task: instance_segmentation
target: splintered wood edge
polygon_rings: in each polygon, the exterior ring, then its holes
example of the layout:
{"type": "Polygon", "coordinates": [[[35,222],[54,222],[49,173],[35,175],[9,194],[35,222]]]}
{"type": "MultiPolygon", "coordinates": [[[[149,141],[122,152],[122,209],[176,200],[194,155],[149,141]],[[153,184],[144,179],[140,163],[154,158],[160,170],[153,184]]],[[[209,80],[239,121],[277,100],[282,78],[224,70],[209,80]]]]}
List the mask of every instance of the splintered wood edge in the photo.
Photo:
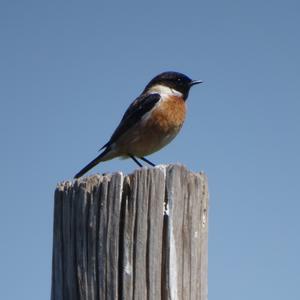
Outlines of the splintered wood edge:
{"type": "MultiPolygon", "coordinates": [[[[98,173],[88,176],[81,177],[77,179],[68,180],[64,180],[60,182],[55,186],[58,191],[62,191],[68,188],[77,184],[77,185],[84,184],[91,181],[98,181],[102,182],[103,178],[108,178],[106,179],[111,180],[111,178],[117,174],[121,175],[123,179],[122,181],[123,183],[126,178],[126,180],[130,180],[129,176],[132,176],[135,172],[140,171],[151,169],[152,167],[142,167],[142,168],[134,170],[133,172],[126,175],[124,175],[124,173],[120,171],[112,173],[106,174],[108,173],[100,174],[98,173]]],[[[204,186],[207,182],[207,178],[206,174],[202,171],[196,172],[190,171],[185,165],[179,164],[170,164],[168,165],[164,164],[154,166],[153,169],[157,169],[163,172],[164,176],[165,179],[166,177],[167,168],[174,167],[181,167],[190,173],[203,177],[202,182],[204,179],[204,186]]]]}
{"type": "MultiPolygon", "coordinates": [[[[120,193],[119,197],[122,201],[122,195],[125,184],[130,185],[130,178],[137,172],[142,172],[151,169],[151,167],[143,167],[135,170],[133,172],[126,175],[120,171],[114,173],[108,174],[107,173],[101,174],[98,173],[93,175],[78,178],[78,179],[69,180],[65,180],[58,183],[56,187],[56,192],[62,192],[67,190],[73,186],[76,187],[83,186],[87,185],[89,191],[96,183],[100,183],[104,180],[111,181],[113,177],[117,175],[121,176],[120,185],[120,193]]],[[[203,171],[197,172],[193,172],[188,169],[185,165],[179,164],[170,164],[168,165],[164,164],[153,167],[153,169],[160,170],[163,174],[164,179],[166,182],[167,170],[173,167],[179,167],[183,169],[187,172],[200,177],[201,184],[201,188],[203,200],[202,227],[203,231],[207,230],[208,206],[209,193],[208,190],[208,180],[206,175],[203,171]]],[[[164,214],[169,215],[169,204],[166,202],[163,211],[164,214]]]]}

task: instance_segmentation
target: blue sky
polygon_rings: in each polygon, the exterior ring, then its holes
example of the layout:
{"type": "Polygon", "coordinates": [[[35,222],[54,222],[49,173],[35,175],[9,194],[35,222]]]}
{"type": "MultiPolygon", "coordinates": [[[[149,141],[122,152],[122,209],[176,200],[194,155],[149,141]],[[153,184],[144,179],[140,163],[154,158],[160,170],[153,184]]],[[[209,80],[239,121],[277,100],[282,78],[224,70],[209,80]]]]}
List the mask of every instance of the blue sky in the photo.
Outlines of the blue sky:
{"type": "MultiPolygon", "coordinates": [[[[51,275],[53,194],[57,182],[72,178],[77,171],[97,155],[97,151],[109,138],[127,107],[154,75],[167,70],[181,71],[194,79],[201,79],[205,82],[191,91],[188,101],[188,116],[181,133],[168,147],[148,158],[156,163],[181,163],[194,171],[203,171],[208,175],[210,192],[209,247],[209,299],[249,300],[254,299],[299,299],[299,259],[300,247],[299,234],[300,104],[299,82],[300,78],[299,1],[164,1],[117,3],[103,4],[98,1],[12,1],[2,0],[0,4],[0,102],[1,171],[0,250],[0,299],[49,299],[51,275]]],[[[122,171],[127,174],[137,168],[131,160],[115,160],[98,165],[91,173],[122,171]]]]}

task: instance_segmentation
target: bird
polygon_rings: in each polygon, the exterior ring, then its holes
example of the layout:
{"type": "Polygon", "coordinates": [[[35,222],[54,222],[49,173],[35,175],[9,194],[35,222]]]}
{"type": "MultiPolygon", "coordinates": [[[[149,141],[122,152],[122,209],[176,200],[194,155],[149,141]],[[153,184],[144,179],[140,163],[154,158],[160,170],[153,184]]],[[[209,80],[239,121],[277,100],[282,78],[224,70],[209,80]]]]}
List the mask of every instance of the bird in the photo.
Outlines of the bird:
{"type": "Polygon", "coordinates": [[[147,156],[159,150],[171,142],[181,129],[185,119],[186,113],[186,102],[191,87],[202,82],[201,80],[193,80],[181,72],[167,71],[159,74],[152,79],[146,86],[141,94],[133,101],[125,112],[119,124],[109,140],[99,151],[103,151],[98,156],[82,169],[74,176],[75,179],[82,176],[99,163],[105,161],[118,157],[125,158],[130,158],[140,167],[142,167],[141,160],[152,166],[156,165],[144,157],[147,156]]]}

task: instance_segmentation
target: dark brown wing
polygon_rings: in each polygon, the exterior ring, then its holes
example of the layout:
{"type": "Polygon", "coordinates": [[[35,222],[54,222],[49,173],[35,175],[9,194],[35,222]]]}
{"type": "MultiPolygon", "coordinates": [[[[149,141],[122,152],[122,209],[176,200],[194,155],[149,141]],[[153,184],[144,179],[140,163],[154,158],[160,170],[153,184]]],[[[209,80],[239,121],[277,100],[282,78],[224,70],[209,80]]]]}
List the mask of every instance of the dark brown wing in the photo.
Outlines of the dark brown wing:
{"type": "Polygon", "coordinates": [[[143,94],[133,101],[126,111],[120,123],[114,132],[109,141],[109,142],[104,145],[100,150],[101,150],[108,147],[113,143],[126,131],[139,121],[147,112],[151,110],[160,99],[160,95],[156,93],[154,94],[149,94],[147,95],[143,94]]]}

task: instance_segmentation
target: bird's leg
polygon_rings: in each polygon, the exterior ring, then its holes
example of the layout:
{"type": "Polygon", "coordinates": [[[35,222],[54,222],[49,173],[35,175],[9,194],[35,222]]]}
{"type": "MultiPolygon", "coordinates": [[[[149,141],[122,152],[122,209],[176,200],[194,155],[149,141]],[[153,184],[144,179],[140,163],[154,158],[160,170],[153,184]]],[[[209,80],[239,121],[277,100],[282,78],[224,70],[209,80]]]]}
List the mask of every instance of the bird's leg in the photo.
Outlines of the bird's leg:
{"type": "Polygon", "coordinates": [[[129,155],[129,157],[140,167],[144,167],[142,165],[133,155],[129,155]]]}
{"type": "Polygon", "coordinates": [[[152,166],[155,167],[155,164],[150,161],[144,157],[139,157],[139,158],[147,163],[152,166]]]}

